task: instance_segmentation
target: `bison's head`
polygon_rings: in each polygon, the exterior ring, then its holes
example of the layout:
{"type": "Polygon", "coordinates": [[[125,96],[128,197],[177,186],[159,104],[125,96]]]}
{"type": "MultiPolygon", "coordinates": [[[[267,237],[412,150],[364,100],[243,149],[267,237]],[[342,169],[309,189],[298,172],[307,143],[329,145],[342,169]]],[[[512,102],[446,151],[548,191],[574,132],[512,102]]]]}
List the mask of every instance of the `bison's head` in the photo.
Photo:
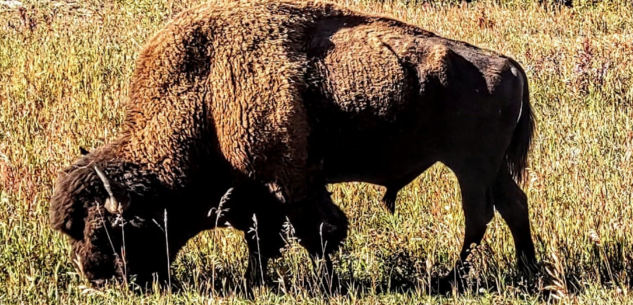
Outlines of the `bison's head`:
{"type": "MultiPolygon", "coordinates": [[[[120,161],[116,158],[103,153],[90,153],[82,151],[83,157],[71,166],[65,169],[56,182],[50,205],[50,218],[52,227],[69,236],[72,246],[72,256],[85,276],[94,284],[98,286],[113,278],[126,282],[135,277],[137,283],[143,285],[157,277],[162,281],[168,271],[168,261],[164,220],[166,204],[168,200],[173,200],[175,196],[164,190],[159,181],[151,174],[137,166],[120,161]]],[[[170,240],[169,257],[171,262],[178,247],[170,240]]],[[[169,229],[169,238],[179,239],[178,231],[169,229]]]]}

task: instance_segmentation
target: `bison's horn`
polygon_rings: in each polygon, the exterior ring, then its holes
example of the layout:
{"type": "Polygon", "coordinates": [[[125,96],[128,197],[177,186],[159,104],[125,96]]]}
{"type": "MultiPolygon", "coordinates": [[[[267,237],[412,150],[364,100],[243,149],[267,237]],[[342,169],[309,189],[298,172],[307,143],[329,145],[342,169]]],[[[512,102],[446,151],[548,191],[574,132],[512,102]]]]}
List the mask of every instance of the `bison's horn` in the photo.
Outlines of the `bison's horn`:
{"type": "Polygon", "coordinates": [[[105,207],[111,214],[122,213],[127,207],[127,201],[121,201],[117,199],[113,192],[112,187],[109,180],[101,170],[96,166],[94,166],[96,172],[100,178],[103,183],[107,193],[108,193],[109,197],[110,198],[106,199],[105,207]]]}

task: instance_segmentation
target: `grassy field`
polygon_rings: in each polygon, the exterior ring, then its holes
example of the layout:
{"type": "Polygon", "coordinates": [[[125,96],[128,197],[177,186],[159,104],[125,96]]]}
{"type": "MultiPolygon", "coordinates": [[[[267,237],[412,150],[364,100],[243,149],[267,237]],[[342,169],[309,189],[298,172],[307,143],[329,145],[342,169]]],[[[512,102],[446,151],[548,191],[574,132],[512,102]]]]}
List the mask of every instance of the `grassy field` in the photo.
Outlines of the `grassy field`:
{"type": "MultiPolygon", "coordinates": [[[[506,225],[497,214],[489,227],[483,245],[475,257],[475,269],[470,279],[471,289],[462,294],[439,296],[428,293],[429,280],[452,267],[461,245],[464,228],[458,184],[452,172],[438,163],[401,191],[395,216],[390,215],[379,203],[383,190],[376,186],[358,183],[331,185],[334,200],[347,212],[352,224],[350,235],[335,261],[342,278],[352,286],[350,294],[328,300],[335,304],[504,303],[533,303],[555,301],[571,304],[632,303],[633,266],[633,8],[630,3],[577,1],[576,8],[555,9],[526,1],[509,1],[504,7],[487,0],[467,5],[437,6],[399,2],[378,3],[371,0],[337,0],[354,8],[375,12],[388,13],[445,36],[502,52],[518,60],[528,73],[537,120],[537,130],[528,168],[529,179],[522,185],[529,198],[531,219],[538,256],[550,270],[531,283],[524,282],[515,274],[513,240],[506,225]]],[[[73,267],[66,238],[48,227],[48,202],[56,172],[79,156],[78,146],[97,147],[114,138],[121,123],[125,96],[135,57],[144,41],[177,13],[193,3],[178,0],[56,1],[26,1],[23,10],[0,3],[0,304],[90,304],[115,303],[172,304],[245,303],[239,283],[246,263],[246,247],[239,232],[230,228],[203,233],[191,241],[174,262],[172,277],[178,289],[141,295],[113,286],[101,291],[91,290],[73,267]]],[[[272,264],[270,274],[280,279],[279,289],[264,289],[255,295],[255,303],[320,304],[328,301],[321,295],[311,293],[308,258],[300,246],[290,243],[283,257],[272,264]]]]}

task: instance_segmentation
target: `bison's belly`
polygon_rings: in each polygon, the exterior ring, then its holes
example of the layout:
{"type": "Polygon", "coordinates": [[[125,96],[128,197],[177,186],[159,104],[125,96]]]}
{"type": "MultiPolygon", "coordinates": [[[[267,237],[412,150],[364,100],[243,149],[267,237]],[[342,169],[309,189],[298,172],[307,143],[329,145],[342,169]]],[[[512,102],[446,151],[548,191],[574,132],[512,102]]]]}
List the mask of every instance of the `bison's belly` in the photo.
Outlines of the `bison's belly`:
{"type": "Polygon", "coordinates": [[[436,139],[423,128],[395,129],[391,128],[375,129],[364,131],[346,129],[342,128],[335,132],[329,133],[327,137],[320,142],[320,152],[322,156],[324,173],[328,183],[351,182],[366,182],[381,185],[385,185],[409,175],[433,160],[435,151],[438,147],[436,139]]]}
{"type": "Polygon", "coordinates": [[[433,142],[433,118],[428,115],[432,113],[427,105],[412,90],[415,86],[406,78],[407,74],[390,74],[391,82],[379,79],[367,80],[364,75],[351,73],[349,78],[330,87],[326,95],[316,95],[308,99],[308,113],[312,120],[319,150],[323,157],[323,166],[329,183],[360,181],[382,185],[408,175],[414,170],[418,164],[422,163],[436,146],[433,142]]]}

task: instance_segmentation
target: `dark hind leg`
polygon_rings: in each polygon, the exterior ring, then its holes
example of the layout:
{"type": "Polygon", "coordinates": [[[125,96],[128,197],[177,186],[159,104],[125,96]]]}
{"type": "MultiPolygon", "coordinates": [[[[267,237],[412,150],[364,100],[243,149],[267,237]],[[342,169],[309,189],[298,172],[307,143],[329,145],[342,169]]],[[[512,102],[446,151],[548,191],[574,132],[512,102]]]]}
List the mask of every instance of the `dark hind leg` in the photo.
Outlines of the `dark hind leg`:
{"type": "Polygon", "coordinates": [[[339,278],[337,273],[333,268],[333,264],[330,257],[331,254],[339,249],[343,241],[347,236],[347,232],[349,224],[346,216],[342,210],[332,202],[331,197],[324,184],[315,187],[307,198],[290,206],[287,214],[301,245],[307,250],[311,258],[313,264],[316,268],[316,260],[324,259],[325,264],[325,268],[320,270],[319,279],[321,283],[321,288],[328,292],[343,292],[339,286],[339,278]]]}
{"type": "Polygon", "coordinates": [[[455,166],[451,167],[456,174],[460,187],[462,198],[462,206],[465,218],[465,234],[458,261],[453,270],[440,280],[440,291],[445,292],[451,287],[450,282],[456,285],[458,289],[462,287],[460,277],[467,275],[471,268],[471,264],[468,261],[472,246],[478,246],[483,238],[487,228],[487,224],[492,220],[494,213],[492,199],[489,193],[489,189],[488,182],[491,180],[487,170],[491,166],[485,166],[485,162],[473,161],[458,167],[455,166]]]}
{"type": "Polygon", "coordinates": [[[401,178],[385,185],[386,189],[385,193],[381,201],[384,206],[389,210],[391,214],[395,214],[395,205],[399,191],[415,179],[422,173],[435,163],[435,161],[431,162],[425,163],[416,170],[401,178]]]}
{"type": "Polygon", "coordinates": [[[536,266],[536,261],[534,244],[532,240],[531,230],[529,220],[527,196],[519,187],[512,178],[505,167],[500,170],[492,190],[495,206],[510,229],[514,240],[518,266],[522,272],[528,271],[536,266]]]}

